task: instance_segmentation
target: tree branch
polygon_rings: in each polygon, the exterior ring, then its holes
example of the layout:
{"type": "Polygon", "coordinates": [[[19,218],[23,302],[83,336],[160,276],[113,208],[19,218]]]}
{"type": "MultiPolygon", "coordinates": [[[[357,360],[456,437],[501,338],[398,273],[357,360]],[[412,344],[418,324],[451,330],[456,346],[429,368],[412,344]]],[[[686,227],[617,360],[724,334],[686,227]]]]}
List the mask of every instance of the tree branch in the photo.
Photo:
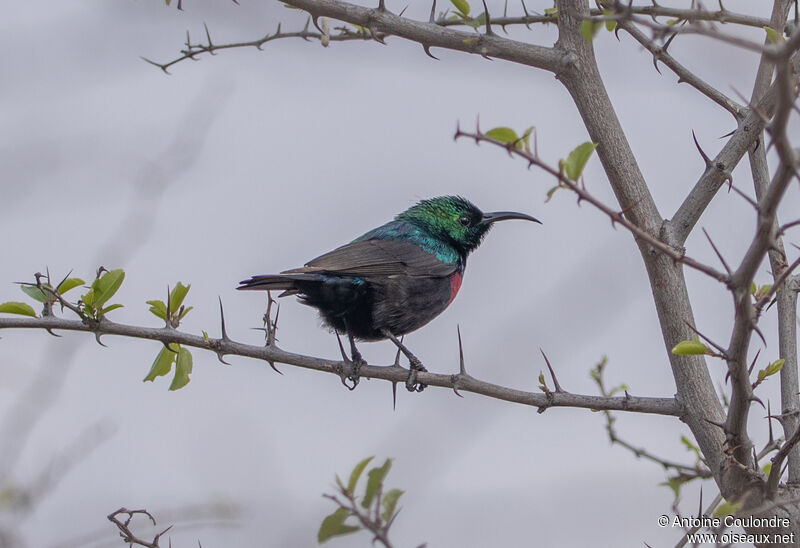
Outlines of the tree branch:
{"type": "Polygon", "coordinates": [[[168,75],[170,67],[188,59],[197,60],[198,56],[205,54],[214,55],[219,51],[230,49],[251,48],[262,49],[263,45],[274,40],[290,38],[300,38],[306,40],[313,39],[323,42],[324,40],[337,42],[354,41],[368,41],[374,38],[369,32],[361,32],[342,30],[337,34],[326,34],[308,30],[308,21],[303,30],[291,32],[282,32],[280,23],[274,34],[267,34],[260,38],[250,41],[215,44],[211,40],[207,25],[206,29],[207,43],[198,42],[193,44],[187,31],[185,48],[181,50],[181,56],[165,63],[161,63],[142,57],[143,60],[159,68],[168,75]]]}
{"type": "MultiPolygon", "coordinates": [[[[38,318],[0,318],[0,329],[21,328],[47,329],[85,332],[97,335],[117,335],[134,338],[159,341],[165,344],[173,343],[208,350],[221,355],[234,355],[281,363],[333,374],[337,377],[351,365],[342,361],[336,361],[291,353],[274,346],[259,346],[244,344],[230,340],[206,338],[169,328],[150,328],[117,323],[104,318],[99,321],[89,323],[50,316],[38,318]]],[[[418,372],[418,380],[426,385],[435,386],[480,394],[492,398],[545,409],[551,407],[574,407],[590,409],[601,409],[681,416],[682,411],[675,398],[656,398],[631,396],[621,397],[606,397],[575,394],[564,392],[547,394],[522,391],[478,380],[468,375],[452,375],[418,372]]],[[[360,370],[360,376],[404,383],[408,376],[408,370],[397,365],[383,366],[364,365],[360,370]]]]}
{"type": "MultiPolygon", "coordinates": [[[[653,18],[660,17],[669,17],[679,21],[709,21],[723,23],[729,23],[760,28],[771,25],[769,19],[734,12],[724,9],[709,11],[701,8],[695,9],[672,8],[656,4],[644,6],[629,6],[625,3],[615,0],[613,9],[633,14],[649,16],[653,18]]],[[[591,10],[594,16],[595,10],[591,10]]]]}
{"type": "Polygon", "coordinates": [[[384,10],[363,7],[337,0],[292,0],[291,5],[309,12],[314,19],[324,16],[368,28],[374,34],[380,32],[400,37],[420,44],[427,48],[438,47],[506,60],[556,73],[563,69],[564,59],[552,48],[540,46],[489,35],[458,31],[448,28],[443,28],[434,22],[425,22],[408,19],[384,10]]]}
{"type": "MultiPolygon", "coordinates": [[[[785,360],[780,373],[781,391],[781,423],[786,440],[800,427],[800,400],[798,393],[797,332],[795,323],[797,296],[787,279],[795,265],[788,267],[778,218],[776,213],[772,230],[776,233],[774,247],[767,252],[773,277],[773,286],[756,306],[756,313],[760,315],[763,305],[776,293],[778,322],[779,357],[785,360]]],[[[767,191],[769,182],[769,174],[765,147],[759,147],[749,152],[750,165],[757,199],[762,200],[767,191]]],[[[756,102],[768,89],[774,71],[775,63],[762,55],[755,79],[751,101],[756,102]]],[[[773,9],[769,26],[779,33],[783,32],[785,24],[792,2],[788,0],[776,0],[773,5],[773,9]]],[[[800,483],[800,447],[794,446],[788,452],[789,483],[800,483]]],[[[768,479],[768,496],[773,495],[781,472],[779,464],[776,479],[771,473],[768,479]]]]}
{"type": "MultiPolygon", "coordinates": [[[[260,38],[248,41],[217,44],[213,43],[207,25],[205,29],[207,43],[197,42],[192,44],[188,31],[182,55],[168,62],[160,63],[144,57],[142,59],[168,73],[168,69],[176,64],[189,59],[197,60],[198,56],[205,54],[213,55],[220,50],[256,47],[259,51],[265,43],[278,39],[295,38],[320,40],[325,47],[330,42],[364,41],[374,39],[382,43],[386,36],[394,35],[409,38],[422,44],[429,56],[429,48],[435,46],[470,51],[462,47],[452,47],[452,42],[448,45],[412,38],[394,30],[396,24],[390,21],[385,24],[393,26],[391,30],[387,28],[380,30],[375,26],[366,26],[343,17],[333,16],[337,19],[359,25],[362,29],[339,28],[339,34],[309,31],[308,21],[302,31],[282,32],[280,23],[274,33],[268,33],[260,38]]],[[[602,10],[593,8],[590,12],[594,18],[612,19],[620,22],[629,20],[631,16],[636,14],[647,15],[654,18],[659,16],[675,18],[684,21],[714,21],[761,28],[769,24],[768,19],[722,10],[712,12],[701,9],[678,9],[659,6],[638,6],[622,5],[618,1],[614,7],[620,15],[609,16],[602,10]]],[[[522,16],[512,17],[507,16],[491,18],[492,22],[504,29],[509,26],[557,23],[556,15],[533,15],[528,13],[523,4],[526,14],[522,16]]],[[[428,22],[440,28],[468,26],[469,20],[462,18],[448,18],[443,15],[436,19],[428,22]]],[[[320,5],[314,5],[314,9],[293,4],[314,14],[315,26],[320,28],[317,24],[317,18],[324,14],[319,11],[320,5]]],[[[472,43],[478,35],[472,32],[466,34],[462,41],[462,45],[472,43]]],[[[502,55],[472,51],[472,53],[507,59],[502,55]]],[[[393,15],[385,10],[375,9],[370,11],[393,15]]],[[[713,89],[705,88],[704,94],[713,89]]]]}
{"type": "Polygon", "coordinates": [[[731,34],[722,33],[717,29],[712,26],[703,24],[703,21],[699,20],[690,21],[690,24],[686,26],[672,25],[667,25],[645,19],[641,17],[631,17],[632,21],[638,25],[644,26],[650,28],[656,38],[668,40],[677,35],[697,35],[706,37],[750,51],[758,53],[764,53],[768,55],[774,55],[773,48],[769,46],[763,46],[757,42],[731,34]]]}
{"type": "MultiPolygon", "coordinates": [[[[670,227],[669,243],[677,247],[682,246],[711,201],[725,181],[732,179],[732,172],[744,155],[759,139],[770,118],[775,112],[777,101],[777,83],[774,83],[757,103],[751,107],[720,152],[716,155],[677,210],[669,223],[670,227]]],[[[793,64],[800,64],[800,56],[793,55],[793,64]]]]}
{"type": "MultiPolygon", "coordinates": [[[[583,38],[580,28],[588,13],[587,2],[559,0],[558,4],[559,38],[555,47],[569,60],[568,69],[559,77],[573,98],[593,142],[598,143],[597,152],[618,201],[629,219],[642,229],[664,241],[664,222],[658,211],[602,81],[591,44],[583,38]]],[[[723,433],[713,424],[721,422],[724,415],[703,356],[679,356],[669,352],[677,343],[690,338],[691,334],[685,322],[695,323],[682,268],[669,255],[659,252],[645,240],[637,239],[637,244],[646,267],[666,349],[677,388],[677,399],[685,408],[684,420],[691,430],[718,484],[723,484],[725,455],[722,449],[723,433]]]]}
{"type": "MultiPolygon", "coordinates": [[[[666,470],[673,470],[687,479],[704,478],[711,478],[712,474],[707,467],[701,465],[699,458],[695,465],[691,466],[665,459],[654,454],[644,448],[636,447],[619,436],[615,427],[616,417],[611,411],[603,410],[606,420],[606,429],[610,442],[621,446],[632,453],[638,458],[642,458],[658,464],[666,470]]],[[[603,373],[607,362],[604,358],[591,372],[591,376],[598,386],[601,394],[607,397],[612,396],[614,392],[625,389],[624,385],[616,388],[609,392],[605,385],[603,373]]]]}
{"type": "MultiPolygon", "coordinates": [[[[734,296],[736,313],[727,354],[733,389],[726,427],[729,444],[734,448],[734,455],[738,461],[746,466],[753,464],[750,448],[752,444],[747,435],[747,415],[752,397],[752,392],[746,360],[749,342],[757,321],[756,310],[751,300],[749,289],[754,277],[768,250],[774,247],[778,225],[776,221],[777,207],[795,173],[795,168],[782,162],[768,188],[758,203],[758,216],[756,233],[738,268],[731,277],[731,290],[734,296]]],[[[780,93],[781,99],[776,110],[776,122],[784,120],[781,131],[785,130],[785,123],[793,98],[780,93]],[[785,105],[788,99],[789,106],[785,105]]],[[[776,84],[785,86],[789,75],[776,79],[776,84]]],[[[795,154],[789,149],[790,154],[795,154]]]]}
{"type": "Polygon", "coordinates": [[[478,129],[475,133],[462,131],[459,127],[454,138],[472,138],[476,143],[485,142],[504,148],[512,156],[517,156],[527,161],[529,166],[534,165],[540,168],[555,178],[559,184],[578,194],[579,201],[586,201],[603,213],[611,220],[612,225],[620,224],[629,231],[639,241],[644,242],[655,250],[666,255],[676,263],[681,263],[707,275],[712,278],[725,284],[729,281],[729,275],[694,259],[675,249],[626,218],[623,212],[617,211],[608,206],[588,192],[584,186],[570,180],[560,171],[544,162],[534,153],[528,150],[519,148],[516,143],[504,143],[488,137],[478,129]]]}
{"type": "Polygon", "coordinates": [[[677,75],[679,83],[685,82],[732,114],[738,120],[742,115],[743,107],[709,84],[690,71],[667,52],[667,47],[659,45],[647,37],[644,33],[637,29],[633,23],[624,19],[619,19],[617,24],[652,54],[657,71],[657,64],[660,60],[677,75]]]}

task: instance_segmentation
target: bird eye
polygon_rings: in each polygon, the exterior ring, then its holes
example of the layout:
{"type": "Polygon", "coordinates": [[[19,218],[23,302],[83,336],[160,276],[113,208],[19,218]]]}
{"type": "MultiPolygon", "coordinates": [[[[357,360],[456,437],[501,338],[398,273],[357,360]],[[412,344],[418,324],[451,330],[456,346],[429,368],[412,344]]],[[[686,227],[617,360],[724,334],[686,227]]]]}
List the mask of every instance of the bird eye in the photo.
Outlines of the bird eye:
{"type": "Polygon", "coordinates": [[[466,227],[470,225],[471,223],[471,218],[466,215],[459,217],[458,221],[462,226],[466,227]]]}

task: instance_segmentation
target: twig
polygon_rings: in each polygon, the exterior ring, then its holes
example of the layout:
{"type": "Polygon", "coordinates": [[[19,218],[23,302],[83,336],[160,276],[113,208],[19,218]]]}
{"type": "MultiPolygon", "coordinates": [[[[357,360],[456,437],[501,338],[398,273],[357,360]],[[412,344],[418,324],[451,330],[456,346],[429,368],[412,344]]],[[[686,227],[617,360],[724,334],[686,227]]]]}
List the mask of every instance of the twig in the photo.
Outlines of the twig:
{"type": "Polygon", "coordinates": [[[767,498],[773,499],[777,491],[778,484],[782,471],[783,462],[789,454],[792,449],[800,442],[800,427],[794,433],[780,448],[775,456],[771,460],[772,464],[767,482],[767,498]]]}
{"type": "Polygon", "coordinates": [[[134,516],[138,514],[147,516],[152,522],[155,527],[157,521],[146,509],[134,510],[129,510],[123,507],[108,515],[107,519],[116,525],[124,542],[131,545],[136,544],[148,548],[160,548],[159,542],[162,535],[169,531],[172,527],[171,525],[155,535],[152,541],[146,541],[135,536],[130,529],[130,524],[134,516]],[[122,514],[128,514],[124,521],[118,517],[122,514]]]}
{"type": "MultiPolygon", "coordinates": [[[[699,464],[694,466],[687,465],[668,460],[658,456],[643,448],[636,447],[619,436],[614,425],[616,421],[616,417],[609,411],[605,410],[604,413],[606,420],[606,431],[612,444],[617,444],[631,452],[638,458],[643,458],[658,464],[668,470],[673,470],[690,478],[709,478],[713,477],[710,470],[706,467],[700,467],[699,464]]],[[[605,361],[601,361],[596,368],[592,370],[592,377],[597,385],[600,392],[605,398],[611,396],[605,385],[603,374],[605,365],[605,361]]]]}

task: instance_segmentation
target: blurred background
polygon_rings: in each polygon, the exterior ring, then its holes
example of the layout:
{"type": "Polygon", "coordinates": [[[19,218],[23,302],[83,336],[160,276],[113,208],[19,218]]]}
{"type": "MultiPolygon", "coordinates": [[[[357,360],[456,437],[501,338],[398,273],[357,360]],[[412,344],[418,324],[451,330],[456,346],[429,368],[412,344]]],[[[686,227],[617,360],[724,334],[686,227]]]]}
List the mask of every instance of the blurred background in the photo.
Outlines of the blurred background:
{"type": "MultiPolygon", "coordinates": [[[[126,269],[127,277],[115,300],[126,307],[109,314],[114,321],[158,327],[144,301],[164,298],[169,284],[192,283],[183,330],[219,336],[218,296],[225,305],[228,333],[237,341],[261,345],[265,295],[234,291],[239,280],[296,266],[385,222],[423,197],[460,193],[485,210],[513,209],[537,216],[545,224],[501,223],[472,257],[460,294],[446,313],[405,341],[433,372],[458,371],[457,324],[462,329],[467,370],[483,380],[535,392],[545,349],[565,390],[596,394],[589,371],[605,354],[607,384],[627,383],[633,395],[670,396],[676,392],[642,263],[630,235],[564,190],[545,203],[552,180],[493,147],[452,139],[456,126],[536,128],[539,154],[554,165],[588,137],[568,94],[551,74],[497,60],[434,49],[435,61],[414,44],[390,37],[387,44],[277,40],[257,49],[234,50],[177,64],[168,75],[140,58],[164,62],[177,57],[188,30],[199,41],[205,22],[216,43],[253,40],[277,29],[300,30],[306,17],[278,2],[183,0],[183,12],[157,1],[64,1],[55,3],[10,2],[0,22],[0,119],[1,250],[0,301],[27,299],[12,282],[31,281],[36,271],[92,279],[98,266],[126,269]]],[[[226,367],[213,354],[194,350],[193,380],[184,390],[168,392],[169,379],[142,383],[161,344],[106,336],[104,349],[89,334],[14,331],[0,333],[0,545],[17,547],[120,546],[122,541],[105,516],[121,506],[149,509],[170,532],[173,546],[315,546],[319,522],[335,507],[320,495],[366,455],[395,458],[386,486],[406,489],[392,535],[397,546],[615,546],[674,545],[683,532],[656,524],[674,501],[661,468],[609,443],[603,415],[585,410],[532,408],[434,388],[417,395],[400,390],[394,411],[389,383],[365,380],[351,393],[336,378],[280,364],[281,376],[259,361],[229,356],[226,367]]],[[[690,132],[713,157],[735,126],[730,116],[663,68],[659,76],[649,54],[627,35],[601,32],[594,43],[609,92],[663,216],[670,217],[704,169],[690,132]]],[[[682,37],[670,47],[674,56],[725,93],[750,95],[758,56],[700,37],[682,37]]],[[[721,191],[701,220],[730,264],[736,264],[751,241],[755,212],[740,196],[721,191]]],[[[286,350],[338,360],[337,339],[320,327],[316,312],[289,299],[281,301],[278,343],[286,350]]],[[[689,430],[673,418],[619,414],[618,435],[667,458],[693,464],[693,455],[679,441],[689,430]]],[[[725,288],[689,270],[687,274],[699,329],[726,344],[734,314],[725,288]]],[[[610,205],[615,202],[596,156],[584,172],[587,188],[610,205]]],[[[513,38],[550,46],[557,37],[554,26],[508,29],[513,38]]],[[[360,345],[369,363],[389,364],[395,347],[385,342],[360,345]]],[[[773,314],[760,324],[770,344],[762,352],[762,366],[778,357],[773,314]]],[[[686,244],[691,256],[718,265],[701,232],[686,244]]],[[[725,8],[769,16],[771,2],[728,2],[725,8]]],[[[751,427],[758,446],[767,439],[765,413],[754,405],[751,427]]],[[[681,510],[695,513],[701,489],[694,483],[682,492],[681,510]]],[[[780,212],[785,221],[797,215],[800,193],[794,184],[780,212]]],[[[365,533],[330,541],[329,546],[368,546],[371,539],[365,533]]],[[[733,174],[737,187],[753,193],[745,161],[733,174]]],[[[759,388],[761,399],[778,403],[776,378],[759,388]]],[[[413,2],[405,16],[427,20],[430,5],[413,2]]],[[[712,360],[712,373],[722,386],[725,365],[712,360]]],[[[763,30],[730,30],[761,42],[763,30]]],[[[528,10],[542,12],[552,2],[529,2],[528,10]]],[[[490,13],[502,14],[503,2],[488,1],[490,13]]],[[[709,502],[717,492],[706,483],[702,500],[709,502]]],[[[765,263],[756,281],[772,282],[765,263]]],[[[147,523],[136,520],[133,529],[147,535],[147,523]]]]}

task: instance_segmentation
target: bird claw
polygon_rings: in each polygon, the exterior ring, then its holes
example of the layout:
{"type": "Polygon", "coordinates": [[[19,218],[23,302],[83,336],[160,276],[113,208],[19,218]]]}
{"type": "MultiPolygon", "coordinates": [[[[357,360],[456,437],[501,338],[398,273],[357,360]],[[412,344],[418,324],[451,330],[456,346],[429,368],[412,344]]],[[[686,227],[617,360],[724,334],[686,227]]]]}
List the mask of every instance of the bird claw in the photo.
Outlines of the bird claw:
{"type": "Polygon", "coordinates": [[[409,356],[409,374],[406,381],[406,387],[409,392],[421,392],[425,389],[427,385],[417,381],[417,372],[427,372],[427,370],[419,359],[413,356],[409,356]]]}
{"type": "Polygon", "coordinates": [[[362,365],[367,365],[367,363],[355,346],[354,342],[351,339],[351,357],[348,357],[344,349],[338,331],[336,334],[343,361],[351,366],[349,375],[345,374],[345,368],[340,368],[339,373],[342,384],[350,390],[354,390],[358,384],[360,379],[360,369],[362,365]]]}
{"type": "Polygon", "coordinates": [[[399,339],[387,329],[383,329],[382,332],[384,336],[392,341],[398,347],[398,353],[395,360],[395,365],[399,365],[399,359],[401,351],[405,355],[409,361],[409,374],[405,383],[408,391],[413,392],[420,392],[424,390],[426,385],[417,381],[417,372],[428,372],[422,363],[408,348],[403,345],[402,339],[399,339]]]}
{"type": "Polygon", "coordinates": [[[352,359],[345,359],[345,362],[350,365],[350,375],[345,374],[345,370],[343,368],[340,375],[342,384],[350,390],[354,390],[359,383],[360,379],[360,369],[363,365],[367,365],[367,363],[360,354],[357,350],[353,353],[352,359]]]}

